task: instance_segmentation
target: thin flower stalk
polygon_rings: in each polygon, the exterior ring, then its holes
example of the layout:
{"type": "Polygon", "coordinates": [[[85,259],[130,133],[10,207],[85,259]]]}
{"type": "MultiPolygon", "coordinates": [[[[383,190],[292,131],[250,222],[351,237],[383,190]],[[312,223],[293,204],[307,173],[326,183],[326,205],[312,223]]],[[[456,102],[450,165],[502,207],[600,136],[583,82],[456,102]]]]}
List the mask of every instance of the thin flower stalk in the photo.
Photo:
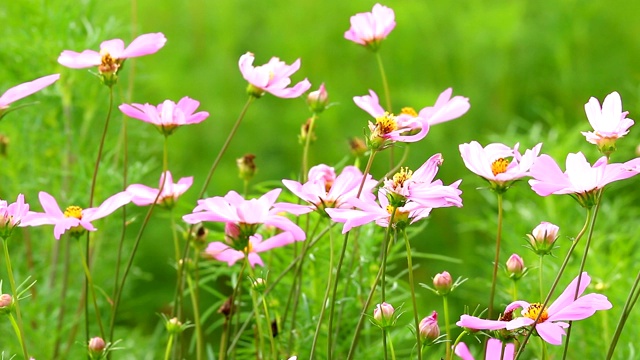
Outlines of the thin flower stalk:
{"type": "MultiPolygon", "coordinates": [[[[253,310],[256,315],[254,318],[256,325],[257,334],[255,334],[256,348],[257,358],[266,358],[266,353],[264,346],[265,336],[269,336],[273,343],[273,337],[269,333],[265,333],[264,328],[264,324],[261,319],[259,307],[260,307],[260,303],[258,299],[258,295],[255,290],[251,289],[250,294],[252,301],[253,310]]],[[[249,279],[255,279],[255,275],[254,273],[253,266],[250,262],[249,257],[249,252],[246,250],[244,259],[245,267],[248,268],[249,275],[249,279]]],[[[267,327],[270,328],[268,323],[270,319],[266,318],[265,319],[267,323],[267,327]]],[[[273,345],[272,349],[273,353],[275,351],[275,347],[273,345]]],[[[242,279],[240,277],[238,280],[240,284],[242,279]]]]}
{"type": "Polygon", "coordinates": [[[309,168],[308,163],[308,154],[310,146],[312,136],[316,120],[318,119],[318,113],[314,112],[309,122],[308,132],[305,141],[303,150],[302,167],[301,172],[302,170],[302,181],[303,183],[307,181],[308,177],[307,178],[309,168]]]}
{"type": "Polygon", "coordinates": [[[448,345],[451,344],[451,336],[450,321],[449,314],[448,295],[442,295],[443,303],[443,308],[445,320],[446,345],[445,348],[445,360],[449,360],[452,358],[451,353],[451,347],[448,345]]]}
{"type": "MultiPolygon", "coordinates": [[[[241,292],[241,280],[243,276],[248,263],[248,257],[245,257],[246,261],[243,261],[239,274],[230,299],[231,305],[231,315],[229,319],[229,323],[232,323],[234,318],[236,318],[236,323],[235,330],[238,330],[239,315],[239,310],[236,306],[236,301],[239,297],[241,292]],[[238,314],[237,316],[234,315],[238,314]]],[[[221,342],[219,357],[222,360],[226,359],[226,357],[231,350],[235,348],[235,341],[229,345],[228,342],[229,339],[228,334],[229,327],[226,327],[227,333],[222,336],[227,339],[227,342],[221,342]]],[[[244,327],[237,331],[233,331],[239,336],[242,332],[244,327]]],[[[249,320],[254,316],[250,315],[247,320],[249,320]]],[[[254,309],[254,314],[258,315],[257,314],[254,309]]]]}
{"type": "Polygon", "coordinates": [[[640,273],[639,271],[631,288],[628,296],[623,307],[623,309],[611,342],[608,348],[606,360],[610,360],[612,358],[620,336],[628,318],[632,309],[633,309],[640,295],[640,273]]]}
{"type": "MultiPolygon", "coordinates": [[[[191,300],[193,309],[194,323],[196,335],[196,358],[199,360],[203,359],[203,349],[204,343],[201,320],[200,316],[199,303],[199,286],[198,265],[198,261],[200,257],[200,254],[196,252],[194,258],[194,262],[195,286],[194,285],[194,281],[191,276],[187,275],[187,281],[190,293],[191,300]]],[[[175,235],[175,229],[174,232],[175,235]]]]}
{"type": "MultiPolygon", "coordinates": [[[[546,308],[557,286],[562,275],[575,248],[586,231],[591,222],[592,216],[592,208],[587,208],[587,213],[584,225],[572,243],[561,265],[549,291],[543,303],[541,308],[546,308]]],[[[531,336],[535,328],[535,324],[537,324],[543,312],[540,312],[529,330],[520,344],[527,344],[527,342],[531,336]]],[[[518,360],[526,346],[520,346],[515,355],[514,360],[518,360]]]]}
{"type": "Polygon", "coordinates": [[[490,293],[489,305],[488,312],[488,317],[493,319],[493,307],[495,294],[495,290],[497,279],[497,273],[499,260],[501,240],[502,229],[503,215],[503,193],[497,191],[498,211],[498,223],[496,239],[496,251],[494,259],[494,263],[492,275],[492,283],[490,293]]]}
{"type": "MultiPolygon", "coordinates": [[[[332,352],[332,346],[333,324],[335,306],[337,291],[340,274],[341,269],[346,252],[350,231],[345,234],[342,248],[336,269],[335,280],[333,286],[332,297],[330,303],[330,308],[328,328],[328,348],[327,359],[331,360],[332,352]]],[[[363,177],[357,193],[356,198],[359,198],[365,185],[367,178],[377,151],[371,150],[370,156],[364,172],[363,173],[363,177]]]]}
{"type": "MultiPolygon", "coordinates": [[[[410,289],[412,302],[413,307],[416,339],[416,341],[418,352],[418,360],[422,360],[421,342],[421,338],[419,329],[420,321],[418,314],[417,301],[416,301],[414,281],[413,274],[413,269],[411,253],[411,247],[408,236],[403,229],[403,233],[407,254],[408,272],[410,289]]],[[[448,327],[448,320],[447,325],[448,327]]]]}
{"type": "MultiPolygon", "coordinates": [[[[311,348],[310,357],[313,358],[315,351],[317,343],[318,338],[320,333],[321,326],[330,292],[332,285],[333,276],[332,275],[333,271],[334,255],[334,239],[333,232],[329,230],[329,273],[327,277],[327,284],[324,296],[321,304],[322,304],[312,343],[311,348]]],[[[300,262],[301,264],[304,259],[304,252],[303,256],[300,262]]],[[[331,350],[331,345],[329,345],[329,350],[331,350]]]]}
{"type": "MultiPolygon", "coordinates": [[[[96,318],[101,337],[104,338],[104,328],[103,326],[99,308],[97,301],[97,297],[94,286],[92,278],[90,269],[85,257],[83,255],[83,251],[81,242],[77,242],[80,253],[80,258],[82,259],[82,263],[83,269],[85,273],[85,278],[88,284],[88,288],[91,293],[92,298],[95,311],[96,318]]],[[[71,240],[70,236],[68,240],[71,240]]]]}
{"type": "Polygon", "coordinates": [[[60,306],[58,315],[58,319],[56,327],[55,336],[55,341],[53,357],[55,360],[57,357],[59,352],[62,329],[66,312],[66,304],[67,292],[69,281],[70,259],[70,242],[67,241],[63,242],[56,242],[56,245],[63,243],[64,249],[64,258],[62,280],[62,287],[60,293],[60,306]]]}
{"type": "Polygon", "coordinates": [[[3,247],[6,266],[13,299],[13,304],[16,312],[17,322],[12,315],[10,317],[14,330],[18,339],[25,359],[29,359],[23,323],[19,302],[19,296],[16,286],[9,254],[8,245],[9,238],[2,238],[3,247]]]}

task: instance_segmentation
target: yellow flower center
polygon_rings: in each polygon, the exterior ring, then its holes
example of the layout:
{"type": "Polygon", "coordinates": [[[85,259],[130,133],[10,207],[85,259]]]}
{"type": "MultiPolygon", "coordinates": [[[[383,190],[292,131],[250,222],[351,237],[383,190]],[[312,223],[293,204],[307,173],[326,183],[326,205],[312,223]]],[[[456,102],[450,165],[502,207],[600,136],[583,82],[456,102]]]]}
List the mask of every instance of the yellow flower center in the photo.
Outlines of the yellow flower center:
{"type": "Polygon", "coordinates": [[[509,160],[504,158],[500,158],[496,160],[491,164],[491,169],[493,174],[495,176],[501,173],[505,173],[509,164],[509,160]]]}
{"type": "Polygon", "coordinates": [[[541,323],[547,320],[549,316],[547,310],[547,308],[543,308],[542,304],[538,303],[533,303],[523,312],[523,316],[531,319],[535,321],[539,317],[538,323],[541,323]]]}
{"type": "Polygon", "coordinates": [[[244,249],[244,253],[248,255],[249,254],[253,252],[253,246],[251,241],[249,240],[246,247],[244,249]]]}
{"type": "Polygon", "coordinates": [[[387,205],[386,209],[389,214],[394,216],[393,217],[393,223],[406,222],[404,223],[408,222],[409,216],[410,213],[406,211],[401,211],[397,208],[395,208],[395,214],[393,214],[394,208],[395,207],[391,205],[387,205]]]}
{"type": "Polygon", "coordinates": [[[376,132],[381,135],[384,135],[392,132],[398,129],[398,126],[394,115],[387,112],[382,116],[376,118],[376,132]]]}
{"type": "Polygon", "coordinates": [[[414,173],[407,167],[402,167],[399,172],[393,175],[393,188],[402,187],[404,183],[412,177],[412,173],[414,173]]]}
{"type": "Polygon", "coordinates": [[[82,219],[82,210],[83,209],[78,206],[69,206],[63,213],[65,217],[72,217],[77,219],[80,220],[82,219]]]}
{"type": "Polygon", "coordinates": [[[418,114],[414,108],[410,107],[405,107],[401,109],[401,114],[404,114],[409,115],[413,117],[417,117],[418,115],[418,114]]]}
{"type": "Polygon", "coordinates": [[[106,73],[117,73],[120,66],[121,61],[115,59],[110,55],[108,51],[103,49],[100,51],[101,59],[101,63],[98,68],[98,69],[101,74],[106,73]]]}

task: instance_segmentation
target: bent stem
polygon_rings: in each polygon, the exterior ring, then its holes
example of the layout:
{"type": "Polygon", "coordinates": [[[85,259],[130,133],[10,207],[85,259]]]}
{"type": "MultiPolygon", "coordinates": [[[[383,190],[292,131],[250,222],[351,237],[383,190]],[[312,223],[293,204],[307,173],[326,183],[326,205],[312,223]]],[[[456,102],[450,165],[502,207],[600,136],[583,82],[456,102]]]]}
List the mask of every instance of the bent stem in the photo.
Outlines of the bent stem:
{"type": "Polygon", "coordinates": [[[493,319],[493,308],[497,278],[497,274],[499,259],[502,228],[503,214],[503,195],[502,191],[497,193],[498,207],[498,223],[496,241],[496,250],[493,267],[492,280],[489,303],[488,311],[488,315],[489,319],[493,319]]]}
{"type": "MultiPolygon", "coordinates": [[[[545,309],[549,302],[552,295],[555,290],[564,271],[573,252],[579,241],[586,231],[591,221],[592,216],[592,208],[587,208],[587,214],[585,222],[582,228],[572,243],[561,265],[554,281],[543,303],[542,308],[545,309]]],[[[521,345],[515,355],[514,360],[518,360],[522,353],[524,348],[535,329],[535,325],[539,322],[541,314],[545,313],[541,311],[538,316],[531,325],[524,339],[522,340],[521,345]]]]}
{"type": "MultiPolygon", "coordinates": [[[[416,300],[413,273],[412,259],[411,252],[411,246],[406,231],[402,230],[403,233],[406,247],[408,267],[409,282],[412,302],[413,307],[415,328],[416,340],[417,348],[421,350],[421,338],[420,334],[419,327],[420,320],[418,316],[417,302],[416,300]]],[[[418,350],[418,360],[422,360],[422,352],[418,350]]],[[[447,326],[448,328],[448,319],[447,321],[447,326]]],[[[448,330],[447,333],[448,336],[448,330]]]]}
{"type": "Polygon", "coordinates": [[[16,287],[11,264],[8,248],[8,239],[2,238],[4,254],[5,258],[6,266],[13,298],[13,304],[15,308],[16,312],[17,321],[14,320],[13,316],[10,316],[11,322],[22,349],[23,355],[25,359],[29,359],[26,343],[26,339],[24,335],[24,330],[20,307],[19,304],[19,295],[16,287]]]}

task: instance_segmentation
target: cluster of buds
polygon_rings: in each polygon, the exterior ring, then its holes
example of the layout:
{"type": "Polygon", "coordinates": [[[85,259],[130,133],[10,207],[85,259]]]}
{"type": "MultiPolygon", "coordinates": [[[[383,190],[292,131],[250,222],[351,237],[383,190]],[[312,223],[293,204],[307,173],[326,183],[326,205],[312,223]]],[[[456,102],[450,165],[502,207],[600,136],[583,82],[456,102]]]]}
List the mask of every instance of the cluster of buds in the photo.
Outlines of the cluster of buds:
{"type": "Polygon", "coordinates": [[[547,222],[541,222],[538,226],[533,229],[532,234],[526,234],[529,240],[530,248],[538,255],[542,256],[550,254],[554,247],[555,242],[558,238],[559,227],[551,223],[547,222]]]}

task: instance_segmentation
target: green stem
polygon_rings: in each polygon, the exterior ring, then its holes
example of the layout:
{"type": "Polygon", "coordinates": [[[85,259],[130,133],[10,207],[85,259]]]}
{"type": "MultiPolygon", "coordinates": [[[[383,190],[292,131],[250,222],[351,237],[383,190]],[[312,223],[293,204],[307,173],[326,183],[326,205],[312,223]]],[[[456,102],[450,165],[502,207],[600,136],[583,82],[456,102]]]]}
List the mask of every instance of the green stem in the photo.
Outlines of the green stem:
{"type": "Polygon", "coordinates": [[[269,313],[268,306],[266,300],[266,296],[262,296],[262,303],[266,319],[267,319],[267,326],[271,349],[271,355],[273,359],[277,359],[277,350],[274,337],[273,330],[271,324],[271,319],[269,313]]]}
{"type": "Polygon", "coordinates": [[[495,291],[497,280],[497,273],[499,261],[502,228],[503,216],[503,196],[502,192],[497,192],[498,206],[498,224],[496,240],[496,249],[493,267],[492,280],[489,303],[488,312],[488,318],[493,320],[493,309],[494,303],[495,291]]]}
{"type": "MultiPolygon", "coordinates": [[[[415,329],[417,349],[421,349],[421,338],[420,334],[419,327],[420,320],[418,314],[417,301],[416,301],[413,271],[411,251],[411,246],[406,231],[403,230],[403,233],[406,247],[408,267],[409,283],[412,301],[413,306],[415,329]]],[[[422,360],[422,352],[418,350],[418,360],[422,360]]],[[[448,319],[447,322],[448,327],[448,319]]]]}
{"type": "Polygon", "coordinates": [[[169,337],[166,348],[165,352],[165,356],[164,358],[165,360],[169,360],[171,352],[171,350],[173,346],[174,334],[170,334],[169,337]]]}
{"type": "Polygon", "coordinates": [[[544,298],[543,283],[543,261],[544,255],[540,254],[542,255],[539,255],[539,286],[540,296],[541,302],[544,298]]]}
{"type": "Polygon", "coordinates": [[[85,273],[86,280],[88,281],[88,289],[90,290],[96,315],[96,319],[99,327],[100,335],[103,339],[105,336],[104,329],[101,318],[99,307],[97,301],[97,297],[92,279],[90,270],[87,261],[83,255],[83,251],[81,243],[77,241],[82,261],[83,268],[85,273]]]}
{"type": "MultiPolygon", "coordinates": [[[[250,290],[251,299],[252,299],[253,310],[256,315],[254,319],[256,324],[257,335],[256,336],[257,342],[256,346],[257,350],[257,358],[260,359],[264,358],[264,339],[265,335],[263,327],[263,323],[259,312],[259,304],[256,291],[254,289],[250,290]]],[[[245,259],[244,257],[245,266],[249,271],[249,275],[252,280],[256,280],[255,275],[252,267],[249,263],[249,253],[245,251],[245,259]]],[[[270,319],[266,319],[267,323],[270,319]]]]}
{"type": "MultiPolygon", "coordinates": [[[[311,347],[310,358],[314,357],[316,347],[318,338],[320,333],[321,326],[330,292],[333,278],[334,245],[334,241],[333,232],[329,230],[329,273],[327,279],[327,284],[325,292],[323,299],[318,321],[313,338],[311,347]]],[[[329,341],[328,349],[328,353],[331,353],[331,344],[329,341]]]]}
{"type": "Polygon", "coordinates": [[[624,305],[620,319],[616,327],[613,338],[608,349],[606,360],[610,360],[612,357],[621,334],[630,313],[638,299],[640,286],[640,271],[638,273],[627,298],[624,305]]]}
{"type": "Polygon", "coordinates": [[[66,306],[67,292],[69,280],[70,258],[70,241],[64,241],[64,258],[63,273],[62,286],[60,294],[60,306],[56,328],[55,334],[56,338],[54,348],[54,352],[52,358],[57,360],[59,352],[61,336],[62,332],[62,328],[64,321],[66,310],[66,306]]]}
{"type": "Polygon", "coordinates": [[[541,338],[540,338],[542,350],[542,356],[541,360],[547,360],[548,358],[547,350],[546,341],[545,341],[541,338]]]}
{"type": "Polygon", "coordinates": [[[391,355],[392,360],[396,360],[395,351],[393,345],[391,334],[387,332],[389,339],[388,344],[389,342],[389,348],[391,355]]]}
{"type": "Polygon", "coordinates": [[[195,330],[196,334],[196,349],[197,359],[199,360],[203,359],[203,348],[204,342],[202,330],[201,325],[200,313],[199,308],[199,299],[197,275],[198,269],[198,264],[199,254],[196,253],[196,256],[194,262],[194,270],[196,273],[196,286],[194,286],[193,281],[188,274],[186,278],[191,296],[192,306],[193,306],[195,330]]]}
{"type": "Polygon", "coordinates": [[[455,353],[455,350],[457,346],[461,341],[463,337],[466,333],[464,330],[463,332],[461,332],[454,342],[454,343],[451,348],[452,353],[456,354],[455,353]]]}
{"type": "Polygon", "coordinates": [[[7,272],[10,284],[13,300],[13,305],[16,311],[17,323],[11,315],[10,317],[11,321],[15,332],[20,344],[25,360],[29,358],[26,343],[26,339],[24,335],[24,330],[20,307],[19,302],[19,295],[16,287],[10,258],[9,254],[8,245],[9,238],[5,239],[2,239],[7,272]]]}
{"type": "Polygon", "coordinates": [[[302,174],[302,183],[305,183],[307,181],[308,171],[308,154],[311,140],[315,123],[318,117],[318,114],[314,112],[310,120],[308,129],[303,150],[302,169],[301,168],[302,174]]]}
{"type": "Polygon", "coordinates": [[[512,283],[512,301],[516,301],[518,300],[517,285],[517,280],[513,280],[512,283]]]}
{"type": "Polygon", "coordinates": [[[383,89],[385,97],[386,107],[387,112],[392,112],[390,93],[387,79],[382,60],[379,52],[376,52],[376,58],[381,77],[382,81],[383,89]]]}
{"type": "MultiPolygon", "coordinates": [[[[584,225],[572,243],[562,263],[554,281],[548,293],[542,306],[543,309],[546,308],[557,286],[562,275],[575,248],[586,231],[591,219],[592,209],[588,207],[587,214],[584,225]]],[[[521,355],[524,349],[524,345],[528,343],[528,341],[535,329],[535,324],[537,324],[540,319],[540,317],[544,312],[541,311],[530,327],[524,339],[522,340],[521,345],[515,355],[514,360],[517,360],[521,355]]]]}
{"type": "MultiPolygon", "coordinates": [[[[239,297],[241,284],[241,280],[244,275],[244,272],[248,261],[243,261],[236,283],[233,290],[230,302],[231,302],[231,310],[230,325],[234,317],[239,320],[239,310],[236,306],[236,299],[239,297]],[[236,312],[238,316],[236,318],[236,312]]],[[[235,342],[230,346],[226,343],[221,344],[220,360],[224,360],[226,357],[228,352],[234,348],[235,342]]],[[[238,331],[238,337],[242,331],[238,331]]],[[[240,301],[238,301],[238,305],[240,305],[240,301]]],[[[248,321],[251,317],[249,315],[248,321]]],[[[228,335],[227,338],[228,341],[228,335]]]]}
{"type": "MultiPolygon", "coordinates": [[[[451,338],[450,321],[449,314],[448,297],[449,296],[446,295],[442,296],[443,300],[443,304],[445,319],[445,323],[446,341],[445,345],[446,353],[445,358],[446,360],[450,360],[452,357],[451,352],[451,348],[449,345],[451,342],[451,338]]],[[[419,333],[419,328],[418,331],[419,333]]]]}

